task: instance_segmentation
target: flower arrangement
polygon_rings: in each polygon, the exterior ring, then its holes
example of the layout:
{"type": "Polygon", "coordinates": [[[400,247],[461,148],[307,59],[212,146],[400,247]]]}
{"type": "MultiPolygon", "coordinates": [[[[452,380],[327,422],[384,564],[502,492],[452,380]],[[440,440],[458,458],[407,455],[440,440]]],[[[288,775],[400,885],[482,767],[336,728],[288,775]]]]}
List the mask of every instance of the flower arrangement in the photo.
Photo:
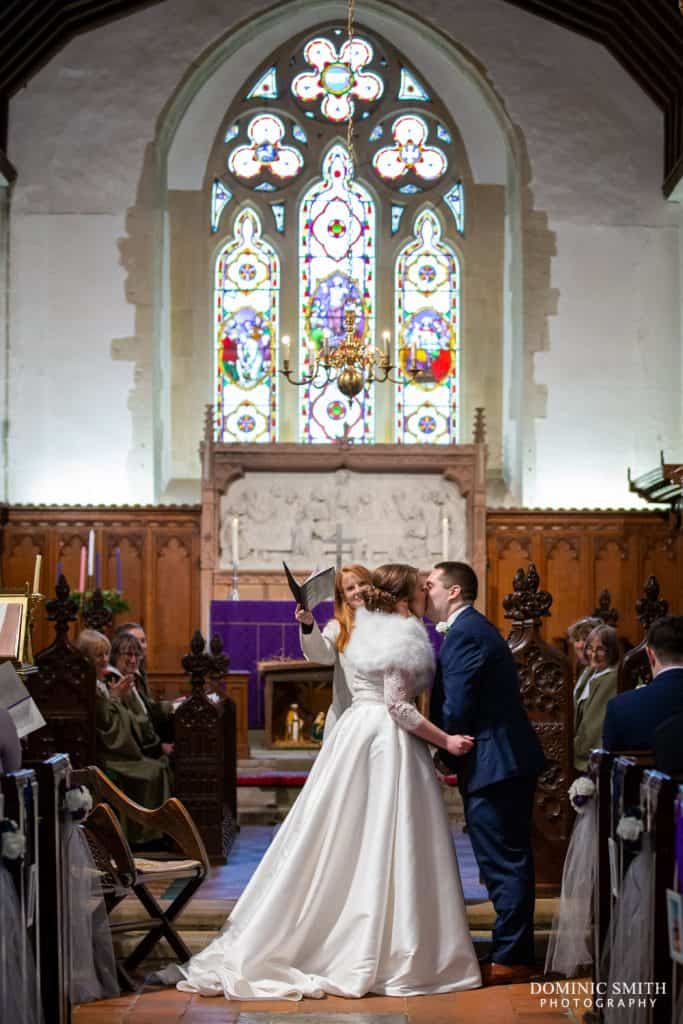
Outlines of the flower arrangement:
{"type": "Polygon", "coordinates": [[[11,860],[15,860],[24,856],[26,849],[26,838],[19,830],[18,824],[11,819],[5,818],[0,820],[0,854],[3,859],[11,860]]]}
{"type": "Polygon", "coordinates": [[[579,814],[583,812],[588,801],[594,797],[596,790],[593,780],[586,776],[580,776],[570,786],[568,792],[570,802],[575,811],[579,814]]]}
{"type": "Polygon", "coordinates": [[[644,830],[644,826],[639,808],[631,808],[628,813],[622,815],[617,825],[616,830],[616,835],[625,842],[632,843],[637,843],[644,830]]]}
{"type": "MultiPolygon", "coordinates": [[[[118,590],[101,590],[104,607],[115,614],[129,610],[129,604],[118,590]]],[[[80,591],[73,590],[70,595],[72,599],[76,602],[79,608],[83,608],[85,604],[91,602],[93,595],[93,590],[80,591]]]]}
{"type": "Polygon", "coordinates": [[[93,805],[92,796],[87,788],[83,786],[72,786],[66,790],[64,801],[64,809],[77,821],[83,820],[91,812],[93,805]]]}

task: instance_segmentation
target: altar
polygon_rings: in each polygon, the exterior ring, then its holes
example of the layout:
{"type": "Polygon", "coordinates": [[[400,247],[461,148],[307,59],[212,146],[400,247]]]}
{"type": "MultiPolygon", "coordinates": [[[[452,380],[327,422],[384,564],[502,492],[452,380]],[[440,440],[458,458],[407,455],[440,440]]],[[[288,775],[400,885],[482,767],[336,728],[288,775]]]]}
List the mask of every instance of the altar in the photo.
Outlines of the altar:
{"type": "MultiPolygon", "coordinates": [[[[213,440],[213,420],[209,413],[202,447],[201,594],[202,627],[210,632],[213,602],[231,603],[227,600],[283,602],[292,610],[282,564],[284,559],[297,577],[336,562],[341,543],[344,563],[361,563],[370,567],[389,562],[405,562],[426,570],[443,559],[468,561],[478,574],[480,584],[477,605],[484,612],[486,589],[486,446],[482,439],[470,444],[445,445],[277,444],[227,444],[213,440]]],[[[290,620],[289,633],[277,633],[282,652],[299,654],[295,624],[290,620]]],[[[232,636],[225,645],[236,667],[232,636]]],[[[263,622],[263,626],[285,627],[285,621],[263,622]]],[[[262,659],[277,654],[277,650],[262,653],[262,659]]],[[[253,712],[257,716],[258,698],[254,697],[253,712]]]]}
{"type": "MultiPolygon", "coordinates": [[[[263,729],[266,721],[266,710],[264,702],[264,682],[259,679],[258,662],[278,660],[296,660],[302,657],[299,639],[299,627],[294,618],[295,604],[293,600],[272,601],[264,600],[212,601],[210,635],[219,634],[223,643],[223,649],[229,653],[231,670],[248,673],[248,713],[250,729],[263,729]]],[[[332,616],[332,602],[322,604],[315,609],[314,615],[321,628],[332,616]]]]}

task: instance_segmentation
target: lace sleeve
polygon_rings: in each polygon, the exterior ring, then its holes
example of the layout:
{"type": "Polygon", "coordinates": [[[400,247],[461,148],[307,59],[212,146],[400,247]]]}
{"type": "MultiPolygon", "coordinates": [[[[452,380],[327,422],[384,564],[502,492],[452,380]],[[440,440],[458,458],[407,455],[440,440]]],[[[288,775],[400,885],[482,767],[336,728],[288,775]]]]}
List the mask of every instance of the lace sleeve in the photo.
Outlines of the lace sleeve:
{"type": "Polygon", "coordinates": [[[397,725],[409,732],[414,732],[425,720],[415,706],[411,687],[409,681],[410,677],[408,673],[398,668],[393,668],[384,675],[384,699],[389,714],[397,725]]]}

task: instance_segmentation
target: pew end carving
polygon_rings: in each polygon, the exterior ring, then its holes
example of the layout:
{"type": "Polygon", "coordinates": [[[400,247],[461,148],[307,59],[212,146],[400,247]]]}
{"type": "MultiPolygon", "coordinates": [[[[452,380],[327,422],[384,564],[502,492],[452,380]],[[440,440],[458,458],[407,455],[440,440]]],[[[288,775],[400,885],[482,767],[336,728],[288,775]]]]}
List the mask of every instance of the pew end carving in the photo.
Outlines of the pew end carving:
{"type": "Polygon", "coordinates": [[[56,597],[46,603],[47,618],[55,624],[55,640],[35,656],[36,671],[27,676],[26,685],[46,722],[46,726],[30,734],[27,740],[28,757],[40,762],[58,753],[67,752],[74,767],[83,767],[96,761],[95,707],[96,703],[96,676],[94,667],[68,639],[69,624],[78,618],[78,608],[71,596],[67,580],[61,574],[56,587],[56,597]]]}
{"type": "Polygon", "coordinates": [[[625,655],[620,665],[618,680],[618,693],[651,683],[652,673],[646,652],[646,639],[649,628],[655,620],[667,614],[669,606],[668,601],[660,598],[660,586],[655,576],[650,576],[646,582],[642,596],[635,602],[636,614],[643,631],[643,636],[640,642],[625,655]]]}
{"type": "Polygon", "coordinates": [[[537,892],[543,896],[558,892],[571,828],[572,817],[567,791],[573,776],[572,763],[572,744],[571,665],[562,652],[541,638],[541,621],[551,613],[552,597],[548,592],[539,589],[540,582],[536,568],[532,562],[527,573],[521,568],[513,578],[513,591],[503,601],[506,619],[512,622],[507,640],[518,668],[523,704],[541,743],[546,759],[546,767],[539,778],[535,797],[533,845],[537,876],[537,892]]]}

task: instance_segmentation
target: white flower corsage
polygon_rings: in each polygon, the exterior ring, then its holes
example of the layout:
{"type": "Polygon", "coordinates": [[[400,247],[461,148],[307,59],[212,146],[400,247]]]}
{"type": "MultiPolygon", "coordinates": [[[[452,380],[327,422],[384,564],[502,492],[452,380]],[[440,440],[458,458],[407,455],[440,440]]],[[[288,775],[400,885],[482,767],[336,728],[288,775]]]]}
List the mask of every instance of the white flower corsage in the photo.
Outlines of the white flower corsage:
{"type": "Polygon", "coordinates": [[[435,624],[435,631],[445,636],[449,630],[450,626],[446,621],[442,621],[435,624]]]}
{"type": "Polygon", "coordinates": [[[617,836],[626,842],[634,843],[638,841],[644,830],[643,822],[640,818],[630,815],[623,815],[618,822],[616,830],[617,836]]]}
{"type": "Polygon", "coordinates": [[[17,823],[10,819],[2,819],[0,822],[0,853],[3,859],[15,860],[25,855],[26,848],[26,838],[19,830],[17,823]]]}
{"type": "Polygon", "coordinates": [[[92,797],[89,790],[83,786],[74,786],[67,789],[64,799],[64,806],[66,811],[76,820],[82,820],[89,814],[92,809],[93,805],[92,797]]]}
{"type": "Polygon", "coordinates": [[[570,786],[568,792],[570,802],[572,806],[577,813],[583,813],[586,803],[595,795],[596,789],[593,780],[586,776],[580,776],[570,786]]]}

